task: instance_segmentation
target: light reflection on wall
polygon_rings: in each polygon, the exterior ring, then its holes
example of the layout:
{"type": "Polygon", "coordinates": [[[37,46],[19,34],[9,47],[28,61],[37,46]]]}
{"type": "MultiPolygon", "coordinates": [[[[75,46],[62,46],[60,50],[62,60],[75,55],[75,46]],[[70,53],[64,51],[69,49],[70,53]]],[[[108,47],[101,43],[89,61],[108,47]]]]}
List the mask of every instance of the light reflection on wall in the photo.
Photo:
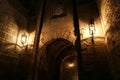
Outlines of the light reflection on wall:
{"type": "Polygon", "coordinates": [[[102,37],[106,36],[104,34],[104,33],[103,29],[101,25],[102,24],[95,24],[96,32],[95,36],[102,37]]]}
{"type": "Polygon", "coordinates": [[[68,67],[71,68],[75,66],[75,64],[73,63],[68,63],[68,67]]]}
{"type": "Polygon", "coordinates": [[[33,45],[34,44],[35,32],[35,31],[29,34],[28,42],[28,45],[33,45]]]}
{"type": "Polygon", "coordinates": [[[27,38],[27,40],[25,44],[23,45],[21,42],[22,35],[25,34],[27,37],[28,35],[28,32],[27,34],[25,30],[23,30],[19,31],[19,32],[17,44],[21,47],[24,46],[26,46],[28,42],[28,36],[27,38]]]}
{"type": "Polygon", "coordinates": [[[61,80],[78,80],[78,70],[77,61],[77,57],[75,56],[67,56],[67,57],[63,59],[63,61],[61,65],[61,80]]]}
{"type": "Polygon", "coordinates": [[[35,31],[31,33],[27,33],[25,30],[21,30],[19,33],[17,44],[21,47],[28,45],[33,45],[34,43],[35,31]],[[24,33],[27,37],[27,39],[25,40],[27,40],[25,44],[23,45],[21,42],[21,37],[24,33]]]}
{"type": "MultiPolygon", "coordinates": [[[[12,17],[10,17],[10,18],[7,22],[7,20],[4,22],[5,21],[0,19],[1,20],[0,25],[0,40],[1,50],[0,51],[4,51],[9,52],[9,50],[12,52],[11,50],[14,49],[15,45],[16,45],[17,37],[18,29],[18,25],[17,25],[12,17]],[[2,23],[2,21],[3,21],[3,22],[2,23]]],[[[2,15],[3,19],[5,19],[4,15],[3,17],[2,15]]],[[[8,17],[8,16],[7,15],[7,17],[8,17]]]]}
{"type": "MultiPolygon", "coordinates": [[[[9,35],[5,36],[8,38],[5,38],[9,40],[13,43],[16,42],[17,38],[18,28],[17,24],[14,23],[16,22],[12,22],[12,20],[8,22],[5,30],[7,31],[5,32],[9,35]],[[11,39],[10,37],[11,35],[11,39]]],[[[4,28],[5,28],[5,27],[4,26],[4,28]]]]}
{"type": "MultiPolygon", "coordinates": [[[[91,35],[89,33],[89,23],[81,21],[80,22],[80,29],[81,35],[81,39],[85,39],[91,37],[91,35]]],[[[98,19],[94,22],[95,28],[95,32],[94,37],[104,37],[105,36],[101,23],[99,19],[98,19]]]]}

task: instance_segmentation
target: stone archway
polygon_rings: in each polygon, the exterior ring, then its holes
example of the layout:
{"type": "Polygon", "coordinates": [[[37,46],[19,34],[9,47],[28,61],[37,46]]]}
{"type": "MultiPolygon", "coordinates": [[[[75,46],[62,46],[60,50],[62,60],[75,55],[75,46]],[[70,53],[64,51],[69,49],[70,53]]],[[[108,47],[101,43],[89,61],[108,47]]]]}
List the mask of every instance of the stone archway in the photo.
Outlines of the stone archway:
{"type": "Polygon", "coordinates": [[[53,40],[52,40],[48,42],[45,44],[44,45],[40,50],[40,52],[38,56],[37,66],[38,72],[37,71],[38,79],[45,80],[60,80],[60,67],[62,60],[66,57],[71,55],[72,56],[77,56],[77,53],[76,55],[77,51],[75,54],[74,51],[75,53],[75,48],[73,44],[69,41],[65,39],[61,38],[53,40]]]}

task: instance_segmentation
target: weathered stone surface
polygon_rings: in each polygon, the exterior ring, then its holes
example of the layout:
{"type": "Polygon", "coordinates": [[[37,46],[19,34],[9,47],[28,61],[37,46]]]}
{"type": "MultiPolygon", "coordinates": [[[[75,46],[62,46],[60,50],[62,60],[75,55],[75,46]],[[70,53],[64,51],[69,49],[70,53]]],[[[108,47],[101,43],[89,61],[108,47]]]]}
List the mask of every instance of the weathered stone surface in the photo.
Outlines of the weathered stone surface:
{"type": "Polygon", "coordinates": [[[120,7],[119,0],[98,0],[99,10],[102,22],[104,25],[103,24],[106,33],[106,37],[107,43],[110,53],[109,55],[108,53],[109,64],[110,62],[112,73],[113,71],[114,79],[115,80],[120,80],[120,76],[119,78],[120,72],[120,64],[118,63],[120,60],[120,55],[119,57],[120,53],[120,36],[119,38],[120,32],[120,26],[119,28],[120,22],[120,7]]]}
{"type": "Polygon", "coordinates": [[[20,80],[16,78],[18,78],[17,71],[18,73],[18,67],[19,69],[18,65],[20,65],[20,58],[21,58],[19,54],[18,56],[19,51],[16,49],[18,45],[17,44],[18,37],[19,31],[25,29],[26,24],[26,20],[24,16],[23,15],[19,13],[19,11],[10,5],[7,1],[8,0],[0,0],[0,79],[3,80],[10,80],[8,79],[15,80],[20,80]]]}
{"type": "Polygon", "coordinates": [[[72,6],[70,5],[72,5],[71,1],[68,1],[68,3],[64,1],[64,2],[63,4],[68,6],[64,6],[62,4],[62,8],[64,7],[65,11],[66,14],[62,16],[60,12],[60,15],[58,16],[57,14],[57,17],[54,17],[55,12],[53,8],[57,7],[56,4],[57,3],[51,3],[47,2],[46,10],[45,15],[44,21],[43,23],[43,27],[40,40],[40,46],[43,46],[45,42],[46,44],[46,42],[51,40],[54,39],[63,38],[69,40],[74,43],[75,39],[74,32],[73,21],[73,17],[72,17],[73,15],[71,11],[73,10],[71,10],[72,6]]]}
{"type": "Polygon", "coordinates": [[[22,15],[15,9],[5,0],[3,0],[2,2],[1,0],[0,7],[1,7],[0,12],[0,42],[1,48],[0,52],[2,49],[2,53],[3,51],[7,51],[7,49],[9,54],[9,49],[11,54],[11,51],[14,51],[15,47],[17,44],[18,37],[19,33],[19,31],[21,28],[24,29],[26,25],[26,22],[24,16],[22,15]]]}

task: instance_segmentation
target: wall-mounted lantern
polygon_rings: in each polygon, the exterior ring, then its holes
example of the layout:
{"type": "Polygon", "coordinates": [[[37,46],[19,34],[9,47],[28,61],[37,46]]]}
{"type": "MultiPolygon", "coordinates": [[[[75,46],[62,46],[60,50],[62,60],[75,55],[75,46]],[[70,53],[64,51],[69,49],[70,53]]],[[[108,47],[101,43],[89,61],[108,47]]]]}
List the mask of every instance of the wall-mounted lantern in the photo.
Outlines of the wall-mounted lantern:
{"type": "Polygon", "coordinates": [[[89,30],[89,34],[94,36],[96,31],[94,23],[94,21],[91,17],[90,21],[89,30]]]}
{"type": "Polygon", "coordinates": [[[89,34],[92,35],[92,42],[94,45],[94,36],[96,32],[96,31],[93,18],[91,18],[90,21],[89,30],[89,34]]]}
{"type": "Polygon", "coordinates": [[[96,31],[94,24],[90,24],[89,29],[89,34],[91,35],[95,35],[95,31],[96,31]]]}
{"type": "Polygon", "coordinates": [[[27,42],[27,35],[24,33],[25,34],[21,35],[21,41],[22,45],[25,45],[27,42]]]}

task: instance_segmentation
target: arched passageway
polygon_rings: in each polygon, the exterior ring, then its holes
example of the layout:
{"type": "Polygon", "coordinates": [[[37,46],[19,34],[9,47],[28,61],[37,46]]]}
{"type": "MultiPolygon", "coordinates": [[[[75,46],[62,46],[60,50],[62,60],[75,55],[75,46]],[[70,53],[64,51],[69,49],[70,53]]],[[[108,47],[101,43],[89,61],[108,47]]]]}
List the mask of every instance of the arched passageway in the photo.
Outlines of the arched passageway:
{"type": "MultiPolygon", "coordinates": [[[[63,78],[61,77],[62,75],[61,73],[64,71],[60,69],[63,69],[61,68],[62,66],[61,64],[63,63],[64,65],[64,61],[68,63],[75,62],[75,64],[77,64],[76,59],[77,53],[73,44],[69,41],[65,39],[61,38],[59,39],[53,40],[49,42],[46,43],[40,50],[40,52],[38,58],[38,65],[39,63],[38,68],[39,70],[38,75],[38,79],[47,80],[60,80],[63,78]],[[65,60],[66,59],[68,60],[65,60]]],[[[77,65],[75,68],[76,68],[75,70],[77,69],[77,65]]]]}
{"type": "MultiPolygon", "coordinates": [[[[78,71],[77,58],[77,52],[73,44],[69,41],[65,39],[59,38],[61,39],[56,39],[49,42],[44,45],[40,50],[40,52],[38,58],[38,79],[36,80],[78,80],[78,71]]],[[[83,69],[82,76],[80,76],[79,77],[82,77],[83,80],[112,80],[110,74],[105,55],[106,51],[106,46],[102,45],[102,46],[91,45],[93,46],[89,46],[84,50],[82,50],[82,63],[83,69]],[[102,50],[102,51],[100,50],[101,48],[102,50]]]]}

